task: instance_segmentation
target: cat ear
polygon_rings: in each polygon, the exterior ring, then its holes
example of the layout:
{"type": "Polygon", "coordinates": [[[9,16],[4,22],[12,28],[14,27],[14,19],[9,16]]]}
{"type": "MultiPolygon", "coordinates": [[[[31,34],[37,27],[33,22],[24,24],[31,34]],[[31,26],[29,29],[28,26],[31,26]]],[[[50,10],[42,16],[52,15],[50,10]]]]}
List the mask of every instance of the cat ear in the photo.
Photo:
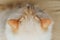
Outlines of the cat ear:
{"type": "Polygon", "coordinates": [[[47,30],[49,25],[51,24],[51,20],[46,18],[47,19],[41,18],[40,20],[41,24],[41,28],[45,30],[47,30]]]}
{"type": "Polygon", "coordinates": [[[8,24],[9,24],[13,31],[13,32],[17,32],[19,23],[17,19],[10,19],[9,21],[8,19],[8,24]]]}

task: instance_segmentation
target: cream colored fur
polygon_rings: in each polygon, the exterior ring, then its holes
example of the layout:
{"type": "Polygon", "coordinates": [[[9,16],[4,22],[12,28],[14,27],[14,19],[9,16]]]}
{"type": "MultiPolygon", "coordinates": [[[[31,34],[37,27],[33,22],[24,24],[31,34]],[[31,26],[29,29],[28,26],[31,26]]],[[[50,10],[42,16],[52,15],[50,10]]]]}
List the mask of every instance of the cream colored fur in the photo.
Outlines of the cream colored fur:
{"type": "MultiPolygon", "coordinates": [[[[24,18],[26,19],[23,19],[21,23],[19,23],[19,27],[17,32],[15,33],[12,32],[10,25],[6,22],[6,27],[5,25],[6,29],[5,32],[7,39],[8,40],[51,40],[51,37],[52,33],[51,35],[53,23],[51,20],[51,24],[48,26],[48,30],[47,31],[43,31],[41,27],[41,23],[37,20],[35,19],[33,15],[26,15],[28,16],[24,18]]],[[[18,10],[16,11],[18,12],[13,12],[8,18],[7,20],[15,18],[19,18],[22,13],[20,9],[18,10]]],[[[42,12],[38,12],[38,16],[39,14],[43,17],[44,17],[44,14],[43,16],[44,12],[40,13],[42,12]],[[42,14],[43,15],[41,15],[41,14],[42,14]]],[[[48,14],[45,14],[45,18],[47,15],[48,14]]]]}

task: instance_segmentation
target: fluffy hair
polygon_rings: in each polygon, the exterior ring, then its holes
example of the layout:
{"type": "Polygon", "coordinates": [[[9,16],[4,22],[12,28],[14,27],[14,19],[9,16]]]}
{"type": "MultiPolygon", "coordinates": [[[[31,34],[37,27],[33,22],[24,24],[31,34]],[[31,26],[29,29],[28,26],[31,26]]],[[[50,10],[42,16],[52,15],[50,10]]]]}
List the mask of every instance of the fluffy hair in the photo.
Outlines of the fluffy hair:
{"type": "Polygon", "coordinates": [[[19,9],[11,11],[12,12],[8,18],[6,22],[6,27],[5,25],[6,29],[5,32],[7,39],[8,40],[51,40],[51,34],[53,23],[53,22],[50,16],[38,8],[36,8],[36,7],[32,5],[33,6],[30,5],[25,6],[27,7],[23,7],[19,9]]]}

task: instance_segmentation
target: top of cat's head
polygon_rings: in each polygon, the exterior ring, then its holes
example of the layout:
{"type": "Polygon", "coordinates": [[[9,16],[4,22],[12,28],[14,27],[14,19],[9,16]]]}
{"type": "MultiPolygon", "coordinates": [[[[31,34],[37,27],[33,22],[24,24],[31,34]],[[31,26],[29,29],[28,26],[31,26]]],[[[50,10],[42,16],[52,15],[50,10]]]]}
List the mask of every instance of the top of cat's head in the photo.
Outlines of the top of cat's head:
{"type": "MultiPolygon", "coordinates": [[[[28,25],[29,22],[31,21],[31,23],[34,21],[36,23],[35,21],[39,22],[37,24],[40,24],[41,25],[41,29],[46,30],[48,29],[48,27],[51,24],[51,20],[49,18],[40,18],[38,15],[36,15],[36,11],[32,5],[27,5],[24,10],[24,8],[23,15],[21,15],[21,17],[19,19],[10,19],[8,20],[8,25],[10,25],[11,28],[13,32],[17,32],[20,26],[18,26],[23,24],[23,25],[27,25],[27,26],[33,26],[34,24],[28,25]],[[23,22],[24,20],[25,22],[23,22]],[[33,21],[30,20],[33,20],[33,21]],[[26,23],[27,22],[27,23],[26,23]],[[24,24],[23,23],[24,23],[24,24]]],[[[43,16],[42,14],[41,16],[43,16]]],[[[38,27],[38,26],[37,27],[38,27]]]]}

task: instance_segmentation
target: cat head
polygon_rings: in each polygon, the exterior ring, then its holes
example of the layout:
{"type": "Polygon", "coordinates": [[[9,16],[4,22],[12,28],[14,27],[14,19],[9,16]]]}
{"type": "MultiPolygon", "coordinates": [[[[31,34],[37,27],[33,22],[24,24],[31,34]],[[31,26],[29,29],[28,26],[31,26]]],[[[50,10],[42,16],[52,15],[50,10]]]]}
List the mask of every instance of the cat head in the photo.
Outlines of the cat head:
{"type": "MultiPolygon", "coordinates": [[[[17,19],[10,19],[7,21],[8,24],[11,27],[12,31],[15,33],[17,32],[20,26],[19,25],[22,25],[22,24],[24,25],[25,24],[25,25],[32,26],[32,25],[28,25],[28,23],[31,21],[31,23],[34,21],[36,23],[35,21],[37,21],[37,24],[40,24],[40,27],[42,30],[48,30],[48,28],[51,23],[52,22],[51,19],[47,18],[40,17],[38,15],[36,15],[37,13],[36,10],[31,6],[27,5],[27,7],[25,7],[25,9],[23,10],[23,15],[22,15],[23,16],[17,19]],[[26,22],[29,22],[26,24],[26,22]],[[33,21],[30,20],[33,20],[33,21]],[[22,22],[25,21],[25,22],[22,22]],[[34,20],[35,20],[35,21],[34,20]],[[23,24],[24,23],[24,24],[23,24]]],[[[40,15],[40,16],[43,16],[43,15],[40,15]]],[[[41,14],[41,13],[40,14],[41,14]]],[[[46,15],[45,15],[46,16],[46,15]]],[[[38,26],[37,26],[38,27],[38,26]]]]}

